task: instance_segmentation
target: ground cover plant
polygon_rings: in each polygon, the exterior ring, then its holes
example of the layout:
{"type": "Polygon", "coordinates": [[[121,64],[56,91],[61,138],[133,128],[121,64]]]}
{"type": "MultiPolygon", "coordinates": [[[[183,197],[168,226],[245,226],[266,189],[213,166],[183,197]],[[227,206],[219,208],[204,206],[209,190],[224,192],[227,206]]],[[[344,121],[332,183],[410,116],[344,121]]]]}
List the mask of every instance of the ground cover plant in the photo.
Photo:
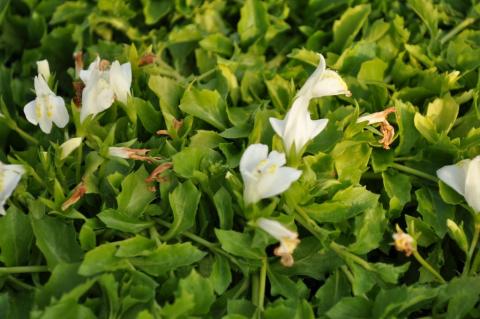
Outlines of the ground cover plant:
{"type": "Polygon", "coordinates": [[[480,111],[478,106],[480,53],[479,6],[472,0],[359,1],[355,0],[262,1],[138,0],[8,0],[0,2],[0,199],[0,318],[232,318],[480,318],[480,255],[478,245],[480,229],[480,111]]]}

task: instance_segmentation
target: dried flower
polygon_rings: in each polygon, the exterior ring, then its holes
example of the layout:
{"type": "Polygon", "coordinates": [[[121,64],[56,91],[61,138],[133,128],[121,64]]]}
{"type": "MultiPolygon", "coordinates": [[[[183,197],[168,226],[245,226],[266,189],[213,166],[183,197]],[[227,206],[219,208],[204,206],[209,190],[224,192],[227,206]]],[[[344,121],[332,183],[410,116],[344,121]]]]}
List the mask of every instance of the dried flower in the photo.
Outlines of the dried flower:
{"type": "Polygon", "coordinates": [[[257,225],[263,230],[279,241],[280,241],[280,245],[274,250],[274,255],[281,257],[281,262],[284,266],[289,267],[293,266],[294,262],[293,255],[292,257],[293,252],[300,242],[298,238],[298,234],[289,230],[283,225],[277,221],[264,218],[259,218],[257,221],[257,225]]]}
{"type": "Polygon", "coordinates": [[[408,234],[403,232],[401,228],[397,225],[396,226],[396,230],[397,232],[391,237],[393,237],[396,250],[399,251],[404,252],[406,256],[410,256],[415,250],[416,252],[416,242],[414,238],[408,234]]]}

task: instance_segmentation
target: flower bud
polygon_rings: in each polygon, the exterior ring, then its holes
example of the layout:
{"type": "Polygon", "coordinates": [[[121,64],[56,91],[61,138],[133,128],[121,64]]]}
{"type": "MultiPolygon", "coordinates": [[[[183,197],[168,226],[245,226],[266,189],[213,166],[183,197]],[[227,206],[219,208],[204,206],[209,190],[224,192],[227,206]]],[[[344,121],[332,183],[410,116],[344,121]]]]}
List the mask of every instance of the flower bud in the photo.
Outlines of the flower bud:
{"type": "Polygon", "coordinates": [[[466,235],[462,227],[458,226],[453,220],[447,218],[447,222],[448,232],[450,236],[465,253],[467,253],[468,249],[468,243],[466,235]]]}

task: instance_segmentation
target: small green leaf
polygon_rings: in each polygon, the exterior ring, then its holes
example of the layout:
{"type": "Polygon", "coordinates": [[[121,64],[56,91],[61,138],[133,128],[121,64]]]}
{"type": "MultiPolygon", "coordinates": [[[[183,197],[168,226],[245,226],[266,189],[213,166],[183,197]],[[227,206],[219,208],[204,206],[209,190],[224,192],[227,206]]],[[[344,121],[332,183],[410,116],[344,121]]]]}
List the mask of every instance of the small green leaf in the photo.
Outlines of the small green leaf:
{"type": "Polygon", "coordinates": [[[201,194],[191,181],[187,181],[177,186],[173,192],[169,194],[169,200],[173,215],[173,221],[172,225],[168,231],[164,236],[164,240],[170,239],[195,225],[195,219],[198,206],[200,200],[201,194]]]}
{"type": "Polygon", "coordinates": [[[143,230],[152,226],[154,222],[147,221],[143,221],[125,213],[123,211],[119,211],[112,209],[107,209],[96,215],[108,228],[119,230],[124,232],[137,233],[143,230]]]}
{"type": "Polygon", "coordinates": [[[252,248],[252,237],[247,234],[234,231],[227,230],[215,229],[215,233],[217,236],[224,250],[234,255],[246,258],[255,259],[260,259],[264,256],[264,252],[257,248],[252,248]]]}
{"type": "Polygon", "coordinates": [[[366,21],[371,10],[371,5],[363,4],[347,9],[343,14],[340,19],[335,21],[333,27],[333,42],[331,45],[333,51],[339,52],[341,51],[353,42],[354,38],[361,29],[363,25],[366,21]]]}
{"type": "Polygon", "coordinates": [[[47,216],[45,216],[40,219],[30,218],[31,223],[35,237],[37,246],[46,258],[49,268],[52,269],[58,264],[63,263],[70,263],[79,262],[82,256],[82,252],[76,238],[76,233],[72,223],[70,222],[65,222],[58,218],[47,216]]]}
{"type": "Polygon", "coordinates": [[[0,240],[1,260],[7,267],[16,266],[21,266],[27,264],[30,254],[30,249],[33,242],[33,230],[28,217],[18,210],[12,207],[7,211],[6,216],[0,218],[0,240]]]}
{"type": "Polygon", "coordinates": [[[117,197],[118,210],[126,215],[133,217],[137,217],[141,216],[149,203],[155,198],[155,194],[149,189],[145,181],[148,176],[148,174],[143,165],[139,170],[127,176],[122,183],[122,190],[117,197]]]}
{"type": "Polygon", "coordinates": [[[226,103],[217,91],[213,91],[206,89],[197,89],[192,86],[189,90],[185,91],[180,103],[179,108],[184,112],[202,120],[210,124],[220,130],[225,130],[228,126],[228,120],[226,110],[226,103]]]}
{"type": "Polygon", "coordinates": [[[268,16],[265,4],[258,0],[246,0],[243,6],[240,11],[240,19],[237,27],[241,42],[247,46],[261,36],[263,36],[267,30],[269,24],[268,20],[268,16]]]}

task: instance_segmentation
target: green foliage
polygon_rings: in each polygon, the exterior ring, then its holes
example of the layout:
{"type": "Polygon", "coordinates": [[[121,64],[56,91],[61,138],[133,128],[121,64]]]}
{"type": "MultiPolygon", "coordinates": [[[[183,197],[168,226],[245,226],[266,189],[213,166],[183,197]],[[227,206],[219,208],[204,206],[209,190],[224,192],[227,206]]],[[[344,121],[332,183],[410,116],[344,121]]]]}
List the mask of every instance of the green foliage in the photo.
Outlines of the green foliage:
{"type": "MultiPolygon", "coordinates": [[[[479,249],[475,242],[478,217],[472,214],[462,195],[437,179],[435,173],[440,167],[480,155],[479,60],[480,50],[479,7],[474,1],[432,0],[385,1],[337,0],[282,1],[118,0],[0,0],[0,162],[23,165],[26,173],[5,205],[7,215],[0,217],[0,318],[133,318],[226,318],[479,318],[479,249]],[[312,99],[308,109],[313,119],[328,119],[328,126],[306,146],[304,157],[287,161],[303,174],[284,194],[248,207],[244,204],[240,159],[248,144],[265,143],[269,149],[284,152],[283,144],[270,125],[270,117],[284,119],[299,90],[319,62],[318,52],[324,55],[328,67],[342,76],[352,94],[312,99]],[[108,109],[81,124],[75,82],[80,81],[72,57],[75,51],[83,51],[84,70],[97,57],[132,65],[132,87],[127,103],[116,102],[108,109]],[[65,102],[70,118],[68,125],[46,134],[26,120],[22,108],[35,98],[33,91],[36,61],[48,59],[52,76],[48,84],[65,102]],[[293,254],[293,266],[283,266],[277,240],[256,226],[255,217],[274,218],[298,234],[299,243],[293,254]],[[385,124],[355,123],[360,116],[390,108],[396,110],[386,118],[393,129],[390,150],[381,141],[385,124]],[[392,245],[396,225],[415,238],[418,256],[406,256],[392,245]],[[133,148],[146,153],[119,159],[108,153],[111,146],[133,148]],[[61,160],[61,144],[73,137],[82,137],[81,146],[61,160]],[[62,206],[70,197],[71,205],[63,211],[62,206]]],[[[3,188],[0,171],[0,195],[3,188]]]]}

